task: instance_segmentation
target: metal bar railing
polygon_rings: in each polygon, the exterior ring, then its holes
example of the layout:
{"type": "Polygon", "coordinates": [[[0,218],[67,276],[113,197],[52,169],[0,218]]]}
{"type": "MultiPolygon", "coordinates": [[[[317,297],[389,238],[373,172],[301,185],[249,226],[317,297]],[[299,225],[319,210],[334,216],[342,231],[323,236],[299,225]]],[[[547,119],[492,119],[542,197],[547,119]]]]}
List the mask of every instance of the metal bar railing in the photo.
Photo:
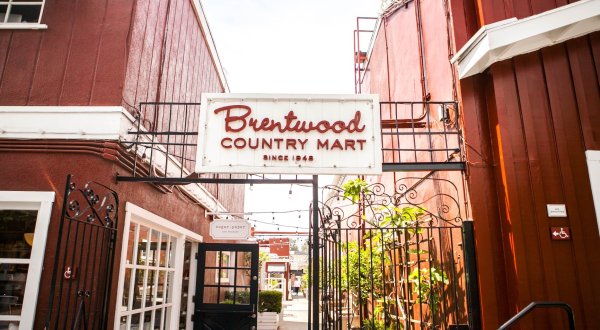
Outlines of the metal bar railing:
{"type": "Polygon", "coordinates": [[[542,308],[560,308],[566,311],[568,316],[569,328],[571,330],[575,330],[575,323],[574,314],[572,308],[567,303],[555,301],[535,301],[532,302],[522,310],[498,328],[498,330],[504,330],[509,328],[512,326],[534,309],[539,307],[542,308]]]}

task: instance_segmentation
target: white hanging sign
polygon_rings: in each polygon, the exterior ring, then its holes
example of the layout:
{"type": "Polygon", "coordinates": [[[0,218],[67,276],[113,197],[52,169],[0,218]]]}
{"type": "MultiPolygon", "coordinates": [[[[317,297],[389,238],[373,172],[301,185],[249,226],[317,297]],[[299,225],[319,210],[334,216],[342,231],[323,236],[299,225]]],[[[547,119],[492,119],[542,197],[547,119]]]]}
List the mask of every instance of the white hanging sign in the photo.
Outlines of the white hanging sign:
{"type": "Polygon", "coordinates": [[[244,220],[236,219],[234,220],[215,220],[210,223],[210,228],[209,232],[210,236],[214,239],[224,239],[231,240],[242,239],[246,239],[250,237],[251,229],[250,223],[244,220]]]}
{"type": "Polygon", "coordinates": [[[382,174],[382,160],[379,103],[377,95],[292,95],[270,94],[203,94],[199,124],[196,172],[231,173],[302,174],[382,174]]]}

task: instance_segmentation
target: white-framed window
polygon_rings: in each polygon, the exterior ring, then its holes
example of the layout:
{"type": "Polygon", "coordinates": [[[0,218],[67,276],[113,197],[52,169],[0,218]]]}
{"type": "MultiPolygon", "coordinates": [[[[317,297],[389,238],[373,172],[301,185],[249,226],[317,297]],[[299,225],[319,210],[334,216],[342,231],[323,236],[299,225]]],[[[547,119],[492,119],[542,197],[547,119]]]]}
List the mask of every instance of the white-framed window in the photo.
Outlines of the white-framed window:
{"type": "Polygon", "coordinates": [[[191,314],[193,314],[193,303],[192,298],[195,287],[195,261],[193,257],[197,248],[197,243],[203,240],[201,236],[156,215],[131,203],[127,203],[120,269],[115,328],[122,329],[182,329],[191,328],[191,314]]]}
{"type": "Polygon", "coordinates": [[[36,29],[40,29],[47,28],[47,25],[41,24],[41,20],[46,0],[0,0],[0,29],[17,29],[21,28],[36,29]]]}
{"type": "Polygon", "coordinates": [[[0,329],[32,329],[33,325],[46,244],[47,234],[55,192],[0,191],[0,329]]]}

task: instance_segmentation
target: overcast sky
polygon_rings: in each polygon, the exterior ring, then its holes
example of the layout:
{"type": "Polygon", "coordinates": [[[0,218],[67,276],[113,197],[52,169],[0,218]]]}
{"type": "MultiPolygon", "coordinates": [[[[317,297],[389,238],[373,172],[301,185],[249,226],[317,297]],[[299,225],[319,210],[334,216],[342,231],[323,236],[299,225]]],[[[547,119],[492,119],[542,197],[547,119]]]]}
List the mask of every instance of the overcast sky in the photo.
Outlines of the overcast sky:
{"type": "Polygon", "coordinates": [[[353,30],[355,29],[357,16],[376,16],[380,0],[304,0],[300,1],[282,0],[204,0],[202,3],[232,92],[291,93],[353,93],[353,30]]]}
{"type": "MultiPolygon", "coordinates": [[[[354,94],[353,51],[353,34],[358,16],[377,16],[380,0],[304,0],[300,1],[280,0],[204,0],[202,3],[231,91],[235,93],[307,93],[330,94],[354,94]]],[[[254,186],[252,190],[246,189],[245,211],[266,211],[307,210],[312,197],[310,187],[291,186],[292,195],[289,194],[290,185],[268,186],[254,186]]],[[[256,224],[258,230],[295,231],[297,226],[300,232],[308,228],[308,211],[283,214],[256,214],[248,217],[260,221],[281,224],[273,225],[256,224]]],[[[322,177],[322,184],[327,184],[331,177],[322,177]]]]}

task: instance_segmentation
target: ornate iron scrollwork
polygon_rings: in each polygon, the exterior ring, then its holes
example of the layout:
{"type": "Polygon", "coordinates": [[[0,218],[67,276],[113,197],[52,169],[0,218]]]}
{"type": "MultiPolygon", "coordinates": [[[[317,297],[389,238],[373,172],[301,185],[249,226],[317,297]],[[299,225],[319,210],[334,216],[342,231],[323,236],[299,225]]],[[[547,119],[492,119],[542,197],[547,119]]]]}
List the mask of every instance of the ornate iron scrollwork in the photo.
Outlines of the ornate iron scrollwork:
{"type": "Polygon", "coordinates": [[[419,220],[419,226],[449,226],[460,227],[463,222],[459,200],[460,193],[456,185],[450,180],[428,177],[406,177],[398,180],[394,183],[392,192],[385,191],[388,187],[382,183],[374,183],[367,186],[361,191],[359,200],[354,201],[345,194],[345,190],[338,186],[326,186],[323,192],[327,194],[322,199],[320,210],[322,229],[345,228],[356,228],[364,224],[371,228],[377,228],[385,225],[385,220],[393,215],[398,216],[403,224],[412,224],[419,220]],[[409,212],[410,208],[419,210],[419,215],[417,220],[413,212],[409,212]]]}
{"type": "Polygon", "coordinates": [[[78,190],[75,183],[69,175],[69,180],[67,194],[67,207],[65,211],[65,217],[71,220],[82,221],[108,228],[115,228],[118,216],[117,212],[118,208],[118,196],[116,192],[102,184],[92,181],[88,182],[78,190]]]}

